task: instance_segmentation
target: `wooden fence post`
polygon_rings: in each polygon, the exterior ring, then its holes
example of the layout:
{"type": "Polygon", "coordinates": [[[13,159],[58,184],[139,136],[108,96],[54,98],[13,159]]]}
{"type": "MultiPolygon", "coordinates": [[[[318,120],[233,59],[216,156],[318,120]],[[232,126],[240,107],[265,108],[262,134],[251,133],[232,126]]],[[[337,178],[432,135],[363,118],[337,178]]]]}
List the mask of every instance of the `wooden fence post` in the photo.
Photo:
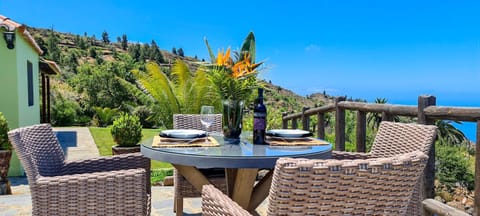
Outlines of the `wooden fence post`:
{"type": "Polygon", "coordinates": [[[310,117],[305,115],[305,111],[309,109],[308,107],[303,107],[302,110],[302,122],[303,130],[310,131],[309,129],[310,117]]]}
{"type": "Polygon", "coordinates": [[[475,159],[475,179],[474,202],[474,215],[479,216],[480,216],[480,120],[477,120],[476,134],[475,159]]]}
{"type": "Polygon", "coordinates": [[[343,97],[339,97],[335,98],[335,108],[336,112],[335,116],[336,120],[335,131],[335,149],[338,151],[345,151],[345,109],[338,107],[338,103],[342,101],[345,101],[346,98],[342,96],[343,97]]]}
{"type": "MultiPolygon", "coordinates": [[[[434,188],[435,166],[435,145],[433,144],[431,148],[429,153],[429,157],[427,165],[425,169],[425,177],[424,182],[425,196],[428,198],[434,198],[434,188]]],[[[430,119],[424,114],[424,109],[429,106],[436,106],[436,100],[435,96],[423,95],[418,97],[418,110],[417,123],[422,124],[432,125],[436,122],[432,119],[430,119]]]]}
{"type": "Polygon", "coordinates": [[[325,139],[325,117],[324,113],[317,113],[317,126],[318,130],[317,133],[317,137],[321,139],[325,139]]]}
{"type": "Polygon", "coordinates": [[[393,121],[393,116],[390,114],[386,112],[382,112],[382,121],[393,121]]]}
{"type": "MultiPolygon", "coordinates": [[[[298,127],[298,118],[292,118],[291,122],[292,120],[292,125],[290,126],[294,129],[297,129],[298,127]]],[[[292,115],[294,112],[295,111],[291,111],[292,115]]]]}
{"type": "Polygon", "coordinates": [[[357,111],[356,128],[356,151],[359,152],[366,152],[366,112],[362,111],[357,111]]]}
{"type": "Polygon", "coordinates": [[[288,112],[283,112],[282,115],[282,127],[283,129],[287,129],[288,127],[288,120],[283,119],[286,118],[284,117],[288,115],[288,112]]]}

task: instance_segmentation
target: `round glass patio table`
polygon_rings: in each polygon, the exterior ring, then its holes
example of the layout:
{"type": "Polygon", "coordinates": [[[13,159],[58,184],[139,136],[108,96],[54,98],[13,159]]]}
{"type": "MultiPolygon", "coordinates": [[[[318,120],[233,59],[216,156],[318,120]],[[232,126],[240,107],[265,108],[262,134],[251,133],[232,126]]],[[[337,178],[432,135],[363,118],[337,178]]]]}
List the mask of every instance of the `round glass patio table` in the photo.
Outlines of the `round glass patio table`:
{"type": "Polygon", "coordinates": [[[152,147],[153,138],[142,141],[141,150],[142,154],[147,157],[155,160],[167,162],[174,164],[179,164],[189,166],[194,166],[198,168],[274,168],[277,159],[281,157],[321,159],[329,159],[331,156],[332,144],[312,146],[274,146],[253,144],[243,136],[239,141],[235,142],[224,140],[222,136],[213,136],[221,146],[215,147],[152,147]]]}
{"type": "Polygon", "coordinates": [[[233,142],[226,140],[221,136],[213,136],[221,146],[215,147],[152,147],[153,138],[142,141],[141,149],[141,153],[145,156],[152,159],[171,163],[181,175],[185,177],[198,191],[202,191],[202,186],[210,183],[208,180],[197,168],[225,168],[227,191],[227,195],[245,209],[252,211],[267,197],[273,176],[273,169],[278,158],[283,157],[299,158],[322,159],[327,159],[331,158],[332,144],[309,146],[276,146],[252,144],[249,140],[251,133],[244,133],[241,139],[233,142]],[[258,171],[261,168],[271,169],[262,179],[255,184],[258,171]]]}

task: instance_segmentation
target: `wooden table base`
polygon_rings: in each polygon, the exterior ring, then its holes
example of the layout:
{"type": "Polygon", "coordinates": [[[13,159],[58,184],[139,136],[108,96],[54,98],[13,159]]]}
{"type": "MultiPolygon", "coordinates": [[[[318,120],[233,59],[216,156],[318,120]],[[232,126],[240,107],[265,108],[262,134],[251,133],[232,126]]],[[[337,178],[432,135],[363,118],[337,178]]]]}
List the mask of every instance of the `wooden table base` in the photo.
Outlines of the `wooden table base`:
{"type": "MultiPolygon", "coordinates": [[[[258,171],[256,168],[225,168],[226,175],[227,191],[227,195],[245,209],[252,211],[258,207],[268,195],[272,179],[273,169],[261,180],[255,185],[255,182],[258,171]]],[[[175,164],[172,164],[178,171],[182,175],[198,190],[201,191],[203,185],[211,184],[205,176],[195,167],[175,164]]]]}

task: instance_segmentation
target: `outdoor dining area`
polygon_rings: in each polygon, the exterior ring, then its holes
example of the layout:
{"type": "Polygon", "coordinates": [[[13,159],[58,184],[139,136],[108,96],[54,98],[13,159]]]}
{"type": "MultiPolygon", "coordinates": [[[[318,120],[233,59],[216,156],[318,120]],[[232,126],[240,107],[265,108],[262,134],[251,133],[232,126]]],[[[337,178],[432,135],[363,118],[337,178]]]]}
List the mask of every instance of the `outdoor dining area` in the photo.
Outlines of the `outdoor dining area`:
{"type": "MultiPolygon", "coordinates": [[[[281,113],[282,127],[267,128],[267,112],[263,104],[262,85],[257,78],[258,68],[263,62],[255,63],[255,40],[253,33],[249,33],[235,59],[230,57],[230,47],[225,52],[221,51],[215,56],[206,42],[212,62],[200,65],[205,71],[199,70],[194,77],[188,70],[183,70],[183,77],[191,77],[177,87],[189,91],[167,92],[168,100],[163,97],[165,92],[154,92],[159,80],[148,80],[155,76],[147,73],[132,73],[151,95],[144,95],[145,104],[155,104],[154,108],[163,109],[158,122],[163,122],[162,130],[152,138],[141,139],[142,128],[137,116],[123,112],[119,118],[124,118],[123,127],[117,131],[115,121],[111,128],[113,139],[117,142],[116,134],[124,135],[138,129],[139,136],[140,152],[75,160],[68,160],[51,124],[30,124],[8,131],[8,138],[25,171],[31,195],[31,215],[151,215],[156,200],[152,199],[151,170],[151,161],[160,161],[170,164],[173,169],[173,201],[170,210],[171,214],[184,215],[185,199],[196,197],[201,199],[201,216],[282,215],[425,215],[442,212],[446,215],[464,215],[460,211],[440,205],[432,199],[435,168],[435,142],[437,138],[437,127],[433,125],[435,120],[449,119],[480,122],[480,109],[470,109],[435,107],[435,98],[431,96],[420,96],[418,106],[375,104],[347,101],[342,97],[335,98],[334,102],[310,109],[304,108],[301,113],[281,113]],[[356,118],[349,123],[355,126],[355,150],[345,151],[345,110],[354,111],[356,118]],[[366,113],[382,113],[370,150],[366,149],[366,113]],[[243,113],[253,111],[253,128],[242,131],[243,113]],[[327,112],[333,112],[331,125],[333,138],[327,139],[325,129],[327,112]],[[393,120],[396,115],[409,117],[408,124],[393,120]],[[259,89],[252,110],[250,104],[254,89],[259,89]],[[256,211],[260,205],[267,206],[265,213],[256,211]],[[316,126],[310,122],[310,116],[317,116],[316,126]],[[136,119],[136,128],[129,124],[130,119],[136,119]],[[202,92],[197,97],[191,96],[191,92],[202,92]],[[202,80],[205,85],[195,85],[202,80]],[[297,120],[302,120],[301,130],[297,120]]],[[[180,61],[174,64],[177,69],[188,67],[180,61]]],[[[181,76],[182,70],[174,70],[177,76],[181,76]]],[[[154,67],[153,63],[147,63],[147,69],[154,67]]],[[[480,187],[476,187],[476,194],[480,194],[480,187]]],[[[475,206],[480,206],[478,197],[475,206]]],[[[168,78],[163,83],[171,83],[168,78]]]]}
{"type": "Polygon", "coordinates": [[[421,204],[424,170],[428,160],[428,153],[435,139],[437,127],[428,125],[397,123],[382,121],[370,153],[358,153],[334,151],[331,143],[314,137],[307,131],[296,129],[270,130],[266,137],[268,143],[254,144],[251,140],[251,133],[243,132],[239,139],[226,139],[222,134],[222,114],[217,114],[207,133],[201,123],[201,114],[174,115],[174,129],[163,131],[152,139],[142,140],[141,153],[128,154],[75,161],[67,161],[49,123],[16,129],[9,132],[9,137],[26,171],[32,196],[32,215],[149,215],[151,211],[150,160],[159,160],[171,163],[175,169],[174,179],[175,205],[171,209],[181,216],[183,212],[183,198],[202,196],[202,215],[256,215],[255,208],[266,199],[268,203],[267,215],[421,215],[423,211],[421,204]],[[257,177],[259,170],[265,170],[266,174],[257,177]]]}

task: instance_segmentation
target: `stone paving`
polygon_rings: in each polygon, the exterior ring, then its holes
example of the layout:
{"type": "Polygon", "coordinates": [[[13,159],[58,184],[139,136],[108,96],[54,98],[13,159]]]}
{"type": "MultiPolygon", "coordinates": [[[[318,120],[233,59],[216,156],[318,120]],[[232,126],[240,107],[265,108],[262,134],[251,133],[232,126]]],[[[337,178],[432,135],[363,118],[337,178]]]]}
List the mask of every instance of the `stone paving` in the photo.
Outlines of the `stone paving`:
{"type": "MultiPolygon", "coordinates": [[[[96,157],[100,154],[88,129],[84,127],[69,127],[67,128],[54,128],[55,131],[59,131],[58,135],[57,135],[66,153],[67,160],[74,160],[84,158],[96,157]]],[[[31,215],[31,198],[27,179],[24,177],[8,177],[11,182],[13,195],[6,195],[0,196],[0,216],[31,215]]],[[[173,187],[155,186],[152,189],[152,216],[166,216],[175,215],[173,211],[173,187]]],[[[201,198],[190,198],[184,200],[184,216],[201,216],[201,198]]],[[[266,202],[263,202],[257,210],[260,215],[266,215],[266,202]]]]}

